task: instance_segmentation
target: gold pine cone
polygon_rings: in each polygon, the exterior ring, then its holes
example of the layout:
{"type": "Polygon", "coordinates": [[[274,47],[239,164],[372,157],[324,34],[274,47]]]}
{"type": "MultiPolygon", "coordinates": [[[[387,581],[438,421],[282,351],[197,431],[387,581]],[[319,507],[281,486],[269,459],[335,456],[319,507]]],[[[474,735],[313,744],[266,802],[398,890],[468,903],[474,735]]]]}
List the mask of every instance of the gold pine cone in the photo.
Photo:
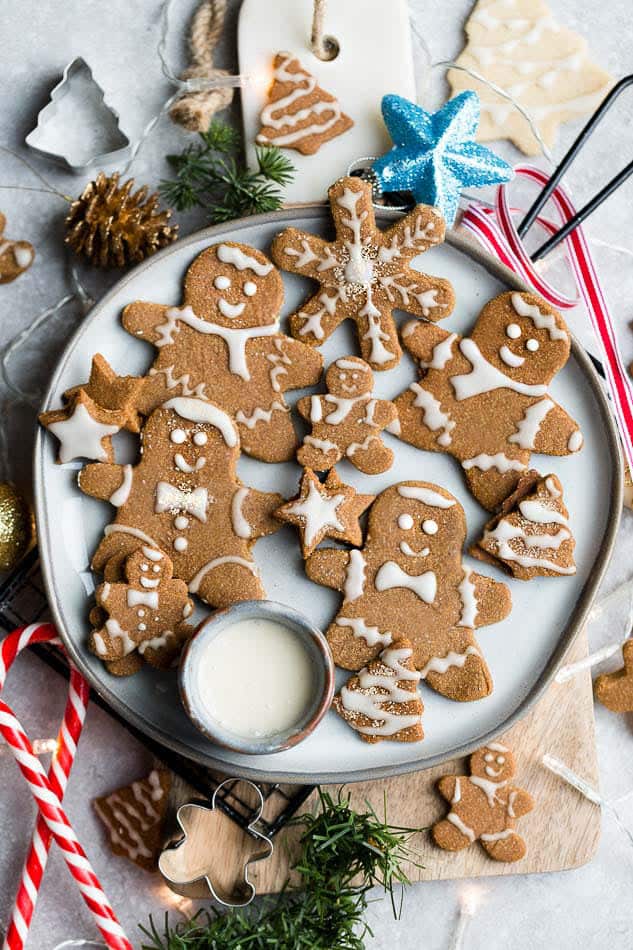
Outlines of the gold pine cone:
{"type": "Polygon", "coordinates": [[[8,482],[0,482],[0,571],[11,571],[19,562],[33,544],[35,535],[35,525],[32,511],[28,503],[14,485],[8,482]]]}
{"type": "Polygon", "coordinates": [[[149,195],[146,185],[133,192],[134,178],[119,186],[119,172],[107,176],[101,171],[95,180],[88,184],[79,198],[72,202],[66,221],[65,242],[81,257],[94,266],[105,268],[119,267],[139,263],[176,239],[179,226],[168,224],[171,210],[158,211],[158,193],[149,195]]]}

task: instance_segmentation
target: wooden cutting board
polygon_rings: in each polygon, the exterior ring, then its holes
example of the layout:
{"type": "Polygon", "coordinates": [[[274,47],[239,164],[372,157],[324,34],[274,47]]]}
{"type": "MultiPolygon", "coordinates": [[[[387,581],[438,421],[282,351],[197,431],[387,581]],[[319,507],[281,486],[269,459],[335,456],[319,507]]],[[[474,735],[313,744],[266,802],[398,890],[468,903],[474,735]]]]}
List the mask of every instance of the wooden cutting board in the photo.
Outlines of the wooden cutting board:
{"type": "MultiPolygon", "coordinates": [[[[546,752],[557,757],[597,788],[598,766],[595,742],[593,700],[590,671],[586,671],[562,684],[553,683],[541,700],[526,718],[512,728],[501,740],[514,751],[517,762],[516,783],[530,791],[536,802],[535,810],[520,820],[518,829],[528,844],[528,853],[522,861],[512,864],[503,864],[489,860],[477,843],[458,853],[444,852],[433,845],[428,831],[421,831],[411,842],[425,868],[407,867],[410,880],[436,880],[563,870],[586,864],[595,854],[600,834],[600,810],[544,767],[540,760],[546,752]]],[[[434,789],[436,778],[449,773],[468,773],[465,760],[459,760],[425,771],[374,782],[363,782],[348,786],[356,810],[364,810],[366,800],[382,815],[385,793],[389,821],[397,825],[426,829],[446,813],[447,807],[434,789]]],[[[198,840],[200,852],[218,856],[218,870],[224,889],[229,890],[234,879],[240,875],[245,861],[254,851],[253,840],[222,813],[213,830],[212,840],[198,840]]],[[[296,828],[278,832],[274,840],[274,852],[271,858],[250,866],[249,877],[259,894],[278,892],[287,878],[299,832],[296,828]]],[[[586,633],[582,631],[565,660],[571,662],[587,655],[586,633]]],[[[190,897],[209,896],[203,885],[173,887],[177,892],[190,897]]],[[[309,810],[315,805],[313,795],[301,810],[309,810]]]]}

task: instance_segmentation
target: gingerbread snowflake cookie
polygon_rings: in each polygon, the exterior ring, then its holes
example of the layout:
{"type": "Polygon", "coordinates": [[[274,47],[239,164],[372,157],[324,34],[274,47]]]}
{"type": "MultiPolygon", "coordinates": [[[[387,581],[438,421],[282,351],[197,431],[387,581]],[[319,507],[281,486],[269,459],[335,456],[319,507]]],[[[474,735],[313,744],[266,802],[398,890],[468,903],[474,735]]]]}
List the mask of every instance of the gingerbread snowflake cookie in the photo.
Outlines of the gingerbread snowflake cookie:
{"type": "Polygon", "coordinates": [[[392,311],[397,308],[435,322],[448,316],[454,307],[454,294],[449,281],[419,272],[410,266],[412,259],[444,240],[444,220],[436,209],[419,204],[405,217],[383,232],[376,226],[370,184],[358,178],[348,177],[335,182],[328,191],[336,233],[335,241],[330,242],[309,233],[288,228],[276,237],[272,246],[272,258],[283,269],[308,277],[319,283],[320,289],[289,319],[293,336],[313,346],[321,345],[344,319],[353,319],[357,326],[362,357],[376,370],[389,370],[400,361],[401,351],[392,311]]]}
{"type": "Polygon", "coordinates": [[[286,391],[316,384],[321,376],[322,358],[308,346],[281,333],[279,329],[279,314],[283,298],[283,284],[280,275],[269,259],[256,248],[226,241],[205,249],[189,266],[184,283],[184,300],[182,306],[169,306],[138,301],[127,306],[123,314],[123,325],[133,336],[151,343],[159,350],[138,407],[147,413],[171,397],[179,395],[209,400],[228,412],[238,426],[243,452],[265,461],[286,461],[293,457],[297,447],[297,439],[284,395],[286,391]]]}
{"type": "Polygon", "coordinates": [[[156,869],[163,842],[163,834],[171,785],[171,774],[165,769],[153,769],[146,778],[136,781],[105,796],[96,798],[93,803],[94,810],[107,830],[113,854],[127,858],[145,870],[152,871],[156,869]]]}
{"type": "Polygon", "coordinates": [[[401,638],[382,651],[379,656],[350,678],[333,701],[333,708],[359,735],[362,740],[369,743],[376,743],[382,740],[405,742],[421,741],[424,735],[422,725],[423,704],[417,692],[420,674],[415,668],[412,657],[413,651],[410,641],[401,638]]]}
{"type": "Polygon", "coordinates": [[[391,402],[373,397],[373,374],[369,365],[357,356],[336,359],[328,368],[325,379],[327,394],[300,398],[296,407],[299,412],[311,425],[311,433],[305,436],[296,456],[301,465],[319,471],[329,470],[342,458],[346,458],[358,469],[367,474],[378,474],[390,468],[393,462],[393,451],[382,442],[381,433],[397,421],[397,410],[391,402]]]}
{"type": "Polygon", "coordinates": [[[573,554],[575,542],[569,527],[569,514],[563,502],[563,487],[555,475],[541,476],[536,471],[529,471],[520,477],[516,490],[504,501],[495,517],[486,524],[482,537],[469,549],[472,556],[501,567],[516,578],[527,580],[537,576],[559,576],[575,574],[576,570],[573,554]]]}
{"type": "Polygon", "coordinates": [[[273,65],[273,81],[269,94],[269,100],[261,114],[261,128],[256,140],[260,144],[294,149],[305,155],[314,154],[326,142],[346,132],[354,123],[341,109],[337,99],[318,85],[316,80],[302,65],[296,56],[288,52],[276,53],[273,65]]]}
{"type": "Polygon", "coordinates": [[[26,241],[16,241],[5,238],[3,233],[6,223],[6,217],[0,212],[0,284],[12,282],[30,267],[34,259],[35,253],[32,244],[26,241]]]}
{"type": "Polygon", "coordinates": [[[344,593],[342,606],[326,633],[336,665],[358,671],[396,641],[406,639],[412,643],[414,665],[431,688],[454,700],[467,701],[484,697],[493,690],[490,672],[475,637],[473,629],[502,620],[510,612],[511,602],[507,586],[471,571],[462,564],[462,550],[467,530],[463,508],[447,490],[418,480],[395,484],[381,493],[370,509],[364,548],[348,550],[328,548],[316,550],[306,561],[307,576],[316,582],[344,593]]]}
{"type": "Polygon", "coordinates": [[[452,807],[447,816],[432,827],[432,838],[440,848],[450,851],[462,850],[478,840],[490,858],[502,862],[519,861],[526,853],[525,841],[516,831],[516,821],[534,808],[534,801],[527,791],[512,784],[515,771],[515,762],[511,751],[501,743],[492,742],[470,756],[470,776],[448,775],[440,778],[437,788],[440,794],[452,807]]]}
{"type": "Polygon", "coordinates": [[[358,518],[374,500],[374,496],[357,494],[354,488],[343,483],[333,468],[322,483],[311,469],[307,468],[303,472],[298,496],[290,500],[275,511],[275,518],[298,527],[303,557],[307,558],[323,539],[329,538],[357,545],[362,544],[362,531],[358,518]]]}
{"type": "Polygon", "coordinates": [[[261,492],[243,485],[237,476],[236,467],[240,449],[237,429],[228,414],[212,403],[189,397],[175,397],[151,413],[142,431],[142,455],[137,465],[88,464],[79,475],[79,487],[87,494],[110,502],[118,510],[114,522],[108,526],[92,561],[93,568],[102,573],[113,557],[115,566],[144,543],[166,552],[173,562],[174,576],[188,583],[189,590],[211,605],[222,607],[241,600],[262,599],[265,595],[251,552],[256,539],[279,529],[279,522],[272,516],[283,500],[279,494],[261,492]]]}
{"type": "Polygon", "coordinates": [[[633,640],[627,640],[622,646],[623,667],[611,673],[602,674],[597,677],[594,684],[595,696],[604,706],[612,711],[620,713],[633,711],[633,640]]]}
{"type": "Polygon", "coordinates": [[[576,453],[584,442],[577,423],[548,395],[548,385],[570,356],[570,336],[562,316],[536,295],[529,293],[507,292],[486,303],[469,338],[415,320],[403,328],[403,343],[422,368],[422,377],[394,400],[398,410],[402,439],[423,450],[449,453],[460,461],[470,490],[485,509],[495,510],[516,488],[522,474],[528,469],[531,452],[560,456],[576,453]]]}
{"type": "Polygon", "coordinates": [[[91,633],[89,644],[91,651],[104,662],[109,671],[117,675],[128,675],[137,671],[142,657],[152,666],[169,669],[180,652],[183,640],[191,635],[194,629],[184,622],[191,615],[193,608],[185,582],[173,578],[173,566],[171,560],[157,548],[145,545],[128,555],[122,566],[123,582],[104,582],[96,589],[96,604],[105,616],[103,626],[91,633]]]}

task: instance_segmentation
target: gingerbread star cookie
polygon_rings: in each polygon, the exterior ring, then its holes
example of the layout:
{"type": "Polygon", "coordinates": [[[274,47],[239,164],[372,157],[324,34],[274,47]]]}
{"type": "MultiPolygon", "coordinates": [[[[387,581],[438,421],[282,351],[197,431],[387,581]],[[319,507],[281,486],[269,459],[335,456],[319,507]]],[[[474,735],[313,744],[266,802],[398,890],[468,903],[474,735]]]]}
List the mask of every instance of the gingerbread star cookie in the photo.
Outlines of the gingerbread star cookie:
{"type": "Polygon", "coordinates": [[[384,740],[403,742],[421,741],[424,735],[422,725],[423,703],[417,692],[420,675],[413,663],[413,649],[409,640],[402,638],[385,649],[364,668],[350,678],[333,701],[333,708],[359,735],[362,740],[372,744],[384,740]]]}
{"type": "Polygon", "coordinates": [[[437,787],[440,794],[452,806],[447,816],[432,827],[432,838],[440,848],[450,851],[462,850],[478,840],[490,858],[502,862],[519,861],[526,853],[525,841],[516,831],[516,820],[534,809],[534,800],[527,791],[512,784],[515,771],[515,762],[511,751],[499,742],[490,742],[487,746],[470,755],[470,776],[448,775],[439,779],[437,787]]]}
{"type": "Polygon", "coordinates": [[[276,510],[275,517],[282,521],[296,526],[299,530],[303,558],[307,558],[322,540],[326,537],[356,545],[362,544],[362,531],[358,518],[374,500],[374,496],[357,494],[354,488],[343,483],[333,468],[323,484],[311,469],[307,468],[303,472],[298,496],[292,499],[276,510]]]}
{"type": "Polygon", "coordinates": [[[435,322],[449,315],[455,305],[452,285],[445,279],[424,274],[410,266],[412,259],[444,240],[445,226],[443,218],[436,209],[421,204],[383,233],[376,225],[370,184],[358,178],[346,177],[334,183],[328,191],[336,235],[332,242],[295,228],[287,228],[273,240],[271,257],[281,268],[310,278],[320,284],[319,289],[290,319],[291,335],[314,347],[324,343],[344,319],[352,319],[356,322],[362,357],[376,370],[389,370],[400,362],[401,352],[396,326],[392,315],[393,309],[400,309],[435,322]]]}
{"type": "Polygon", "coordinates": [[[40,423],[50,431],[59,441],[59,446],[57,462],[62,465],[80,457],[101,462],[111,462],[114,456],[111,439],[121,428],[121,413],[117,410],[110,410],[102,408],[82,389],[74,396],[69,405],[62,409],[43,412],[39,416],[40,423]]]}
{"type": "Polygon", "coordinates": [[[152,871],[156,868],[161,849],[171,781],[170,773],[165,769],[153,769],[146,778],[134,782],[103,797],[96,798],[92,804],[96,813],[106,828],[113,853],[127,858],[145,870],[152,871]]]}
{"type": "Polygon", "coordinates": [[[328,393],[301,398],[296,405],[297,410],[311,425],[311,433],[305,436],[296,456],[300,464],[318,471],[327,471],[341,459],[345,458],[360,471],[366,474],[379,474],[389,469],[393,463],[394,453],[382,442],[381,433],[397,422],[397,410],[392,402],[373,397],[373,374],[369,364],[357,357],[346,357],[338,359],[328,367],[325,380],[328,393]]]}
{"type": "Polygon", "coordinates": [[[5,238],[3,234],[6,222],[5,216],[0,212],[0,284],[12,282],[29,268],[33,261],[35,254],[32,244],[26,241],[16,241],[5,238]]]}
{"type": "Polygon", "coordinates": [[[137,401],[146,381],[144,377],[126,376],[118,376],[103,356],[98,353],[93,356],[89,381],[83,385],[74,387],[66,391],[63,398],[71,404],[80,391],[86,394],[102,409],[120,413],[120,427],[135,433],[139,432],[143,420],[136,406],[137,401]]]}
{"type": "Polygon", "coordinates": [[[573,554],[575,542],[569,527],[569,514],[563,502],[563,487],[555,475],[541,476],[534,470],[522,475],[515,490],[502,504],[496,516],[486,524],[482,537],[469,550],[473,557],[501,567],[518,579],[527,580],[537,576],[561,576],[574,574],[576,570],[573,554]]]}
{"type": "Polygon", "coordinates": [[[633,712],[633,638],[623,644],[622,651],[624,664],[622,668],[611,673],[603,674],[597,677],[594,684],[595,697],[606,707],[615,712],[633,712]]]}
{"type": "Polygon", "coordinates": [[[276,54],[273,65],[273,81],[269,94],[269,100],[261,114],[261,128],[256,140],[260,144],[294,149],[305,155],[314,154],[326,142],[346,132],[354,123],[342,110],[336,98],[318,85],[316,80],[302,65],[293,53],[281,52],[276,54]]]}

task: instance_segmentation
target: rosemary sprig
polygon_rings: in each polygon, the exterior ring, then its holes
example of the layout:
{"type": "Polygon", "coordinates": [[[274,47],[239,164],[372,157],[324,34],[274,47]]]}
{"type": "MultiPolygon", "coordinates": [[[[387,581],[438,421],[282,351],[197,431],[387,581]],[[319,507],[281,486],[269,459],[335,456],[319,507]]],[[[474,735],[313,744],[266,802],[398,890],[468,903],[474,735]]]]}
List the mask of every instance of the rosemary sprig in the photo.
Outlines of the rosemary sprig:
{"type": "Polygon", "coordinates": [[[317,813],[299,816],[293,823],[303,828],[298,859],[294,867],[300,890],[289,892],[286,886],[279,896],[262,899],[256,907],[223,915],[214,910],[200,912],[187,921],[171,925],[167,913],[161,933],[150,916],[149,929],[141,926],[142,933],[152,942],[143,944],[143,950],[335,950],[363,950],[366,937],[372,933],[364,918],[370,889],[378,884],[390,895],[395,917],[399,915],[394,894],[394,885],[410,883],[402,865],[407,859],[417,866],[408,841],[419,829],[390,826],[385,816],[382,820],[368,804],[366,813],[357,813],[351,808],[349,796],[340,792],[335,798],[320,789],[317,813]]]}
{"type": "Polygon", "coordinates": [[[198,206],[209,210],[211,220],[217,223],[225,222],[241,216],[272,211],[280,207],[283,200],[281,189],[293,179],[295,170],[289,159],[275,146],[256,147],[257,170],[249,170],[234,154],[239,145],[239,137],[233,128],[215,119],[207,132],[199,134],[203,144],[187,146],[180,154],[166,156],[176,176],[161,182],[160,191],[166,202],[182,212],[198,206]]]}

